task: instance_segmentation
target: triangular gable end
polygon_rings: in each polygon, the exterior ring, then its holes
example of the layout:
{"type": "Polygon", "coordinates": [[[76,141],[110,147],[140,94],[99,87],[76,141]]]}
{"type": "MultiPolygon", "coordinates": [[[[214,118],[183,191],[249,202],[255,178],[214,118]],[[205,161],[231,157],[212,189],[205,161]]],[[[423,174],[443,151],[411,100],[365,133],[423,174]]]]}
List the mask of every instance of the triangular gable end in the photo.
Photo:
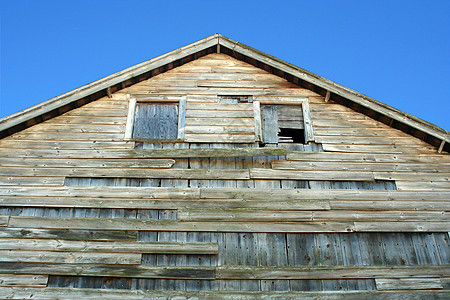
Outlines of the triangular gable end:
{"type": "Polygon", "coordinates": [[[443,150],[450,151],[450,136],[448,132],[432,124],[394,108],[312,73],[236,41],[230,39],[219,34],[215,34],[206,38],[109,76],[46,101],[0,120],[0,138],[4,137],[88,103],[105,96],[110,96],[115,92],[201,57],[213,53],[224,53],[281,77],[300,86],[311,90],[325,97],[326,101],[333,101],[351,108],[385,124],[408,133],[438,148],[439,153],[443,150]]]}

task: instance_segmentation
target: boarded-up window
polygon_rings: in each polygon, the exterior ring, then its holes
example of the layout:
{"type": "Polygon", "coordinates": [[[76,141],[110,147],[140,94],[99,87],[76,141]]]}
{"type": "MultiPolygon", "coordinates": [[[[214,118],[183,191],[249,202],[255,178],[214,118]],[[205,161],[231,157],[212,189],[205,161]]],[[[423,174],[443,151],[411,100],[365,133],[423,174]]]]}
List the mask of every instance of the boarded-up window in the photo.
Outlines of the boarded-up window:
{"type": "Polygon", "coordinates": [[[134,124],[132,137],[138,139],[177,139],[178,135],[178,124],[179,108],[178,103],[148,103],[145,102],[141,103],[137,103],[136,107],[134,124]]]}
{"type": "Polygon", "coordinates": [[[303,114],[301,105],[261,105],[261,117],[263,138],[263,142],[271,144],[282,143],[305,143],[305,138],[303,114]]]}

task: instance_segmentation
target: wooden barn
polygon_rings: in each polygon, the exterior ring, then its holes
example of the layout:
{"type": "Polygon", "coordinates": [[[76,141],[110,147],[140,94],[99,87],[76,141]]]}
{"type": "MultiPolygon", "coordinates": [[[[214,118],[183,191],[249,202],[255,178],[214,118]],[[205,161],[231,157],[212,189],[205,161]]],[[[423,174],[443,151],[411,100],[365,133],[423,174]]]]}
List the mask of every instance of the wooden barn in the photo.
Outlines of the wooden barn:
{"type": "Polygon", "coordinates": [[[449,233],[450,229],[450,135],[445,130],[312,73],[221,35],[216,34],[199,41],[99,80],[0,120],[0,298],[26,299],[121,299],[138,298],[179,299],[348,299],[450,299],[449,233]]]}

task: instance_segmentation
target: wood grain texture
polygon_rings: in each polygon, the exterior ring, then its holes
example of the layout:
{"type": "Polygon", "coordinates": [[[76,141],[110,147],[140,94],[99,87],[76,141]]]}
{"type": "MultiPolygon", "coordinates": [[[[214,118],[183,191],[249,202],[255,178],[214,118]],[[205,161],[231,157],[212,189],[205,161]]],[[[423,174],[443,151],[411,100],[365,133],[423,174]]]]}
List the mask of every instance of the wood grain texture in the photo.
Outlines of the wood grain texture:
{"type": "Polygon", "coordinates": [[[421,290],[438,289],[442,289],[443,287],[441,280],[438,278],[391,278],[387,279],[383,278],[375,278],[376,285],[378,290],[421,290]]]}

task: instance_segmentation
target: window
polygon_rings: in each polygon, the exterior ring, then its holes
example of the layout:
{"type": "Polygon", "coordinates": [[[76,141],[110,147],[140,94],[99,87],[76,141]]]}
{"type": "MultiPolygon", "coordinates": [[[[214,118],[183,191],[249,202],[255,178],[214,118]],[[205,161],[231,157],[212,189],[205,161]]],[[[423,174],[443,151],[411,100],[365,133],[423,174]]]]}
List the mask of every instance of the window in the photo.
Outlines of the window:
{"type": "Polygon", "coordinates": [[[185,99],[161,102],[152,101],[138,102],[133,97],[130,101],[125,139],[132,140],[179,140],[184,138],[184,127],[186,103],[185,99]]]}
{"type": "Polygon", "coordinates": [[[291,143],[299,143],[304,144],[314,140],[309,110],[309,105],[307,100],[295,99],[284,97],[278,97],[274,100],[265,100],[265,98],[269,99],[269,97],[259,97],[255,99],[254,106],[256,106],[255,111],[260,111],[260,119],[255,118],[256,123],[260,122],[260,125],[256,124],[256,127],[260,126],[261,130],[259,141],[266,144],[291,143]]]}

